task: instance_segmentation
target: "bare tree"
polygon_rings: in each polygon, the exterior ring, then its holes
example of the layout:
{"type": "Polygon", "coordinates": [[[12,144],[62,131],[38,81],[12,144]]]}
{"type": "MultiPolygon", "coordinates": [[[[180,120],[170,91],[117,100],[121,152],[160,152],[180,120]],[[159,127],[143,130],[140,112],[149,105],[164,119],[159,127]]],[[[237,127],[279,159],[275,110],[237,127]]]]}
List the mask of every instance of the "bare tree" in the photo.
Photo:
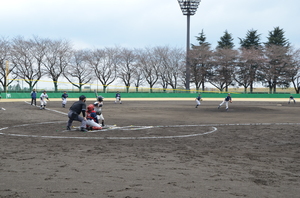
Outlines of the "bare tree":
{"type": "Polygon", "coordinates": [[[153,91],[153,86],[155,85],[159,78],[159,72],[160,60],[158,56],[156,56],[154,48],[145,48],[139,55],[139,56],[138,60],[142,68],[143,74],[147,83],[149,84],[151,94],[153,91]]]}
{"type": "Polygon", "coordinates": [[[90,82],[95,78],[93,74],[93,70],[88,63],[87,52],[88,51],[82,50],[74,50],[71,55],[70,61],[63,74],[66,79],[74,86],[78,88],[80,93],[82,90],[82,86],[89,83],[90,82]]]}
{"type": "Polygon", "coordinates": [[[168,85],[167,73],[167,69],[166,67],[162,65],[163,66],[158,67],[159,71],[159,78],[158,83],[162,86],[164,93],[167,89],[168,85]]]}
{"type": "Polygon", "coordinates": [[[95,74],[97,78],[102,83],[103,89],[104,94],[106,91],[107,86],[114,82],[115,81],[117,77],[117,73],[116,69],[118,64],[119,64],[119,49],[116,47],[112,48],[98,49],[96,49],[91,52],[90,53],[88,60],[90,66],[92,67],[95,74]]]}
{"type": "Polygon", "coordinates": [[[198,92],[200,88],[202,85],[202,91],[206,90],[205,89],[205,83],[207,80],[211,70],[211,61],[213,53],[210,48],[210,45],[201,45],[199,46],[193,46],[193,48],[190,52],[190,59],[189,57],[191,68],[191,78],[196,87],[196,89],[198,92]]]}
{"type": "Polygon", "coordinates": [[[139,87],[144,83],[143,71],[142,67],[143,69],[141,62],[139,60],[140,54],[142,50],[140,49],[135,49],[136,61],[134,65],[135,68],[132,75],[133,79],[133,82],[136,89],[136,93],[137,92],[139,91],[139,87]]]}
{"type": "Polygon", "coordinates": [[[209,76],[208,81],[214,86],[222,92],[225,88],[226,93],[228,90],[228,86],[233,85],[233,73],[235,65],[236,65],[237,51],[229,48],[218,48],[214,53],[214,61],[211,74],[209,76]]]}
{"type": "Polygon", "coordinates": [[[154,55],[160,60],[160,62],[162,64],[157,67],[158,69],[159,78],[157,82],[159,84],[162,86],[164,93],[167,89],[168,85],[168,68],[169,70],[167,63],[166,65],[167,61],[169,47],[156,47],[154,51],[154,55]],[[166,63],[164,64],[163,62],[164,58],[166,63]]]}
{"type": "Polygon", "coordinates": [[[123,82],[125,84],[127,93],[129,92],[129,90],[130,86],[133,81],[133,79],[134,71],[136,70],[135,66],[136,62],[136,55],[134,50],[131,50],[126,48],[122,48],[120,51],[120,62],[119,62],[117,70],[118,76],[123,82]]]}
{"type": "Polygon", "coordinates": [[[49,41],[45,44],[47,45],[45,56],[45,60],[43,62],[45,73],[52,79],[54,86],[56,92],[58,89],[58,81],[59,77],[63,74],[65,69],[68,65],[72,49],[69,41],[63,40],[57,40],[51,41],[53,40],[47,40],[49,41]]]}
{"type": "Polygon", "coordinates": [[[38,39],[36,38],[34,41],[30,40],[26,40],[22,37],[18,37],[12,40],[12,53],[11,51],[12,58],[12,62],[15,66],[16,68],[15,73],[20,79],[26,81],[24,82],[28,84],[30,90],[32,89],[41,78],[42,77],[41,66],[41,62],[43,58],[43,49],[40,48],[39,44],[40,44],[38,39]]]}
{"type": "Polygon", "coordinates": [[[290,61],[290,57],[287,55],[288,49],[287,47],[275,45],[268,45],[265,49],[265,55],[267,59],[266,63],[262,65],[258,71],[258,76],[260,81],[267,87],[269,87],[269,93],[276,93],[276,90],[277,86],[281,86],[288,87],[290,82],[290,80],[287,76],[287,72],[289,71],[290,61]]]}
{"type": "Polygon", "coordinates": [[[296,93],[299,94],[300,92],[300,49],[294,50],[293,48],[291,54],[292,54],[291,59],[291,66],[292,66],[289,71],[288,74],[290,78],[296,93]]]}
{"type": "Polygon", "coordinates": [[[4,91],[6,91],[8,86],[17,78],[17,74],[16,76],[14,72],[15,68],[15,65],[11,66],[13,67],[8,67],[6,66],[10,66],[9,61],[10,59],[11,61],[11,42],[6,39],[2,38],[0,40],[0,82],[2,86],[4,91]],[[6,78],[11,74],[10,79],[6,78]]]}
{"type": "Polygon", "coordinates": [[[32,87],[34,87],[38,81],[38,79],[39,81],[44,74],[45,74],[42,69],[43,65],[43,61],[45,60],[45,56],[47,47],[47,43],[49,42],[49,39],[42,39],[36,36],[35,36],[28,42],[32,43],[32,46],[30,52],[34,58],[35,60],[36,73],[36,77],[35,81],[32,85],[32,87]]]}
{"type": "Polygon", "coordinates": [[[185,62],[185,55],[182,49],[176,48],[171,48],[167,46],[165,47],[161,47],[159,51],[158,50],[160,57],[161,55],[161,62],[160,71],[161,81],[165,83],[161,84],[164,85],[166,89],[167,87],[165,86],[170,85],[172,88],[174,92],[176,90],[181,78],[184,78],[183,73],[185,69],[184,60],[185,62]]]}
{"type": "Polygon", "coordinates": [[[233,76],[238,85],[244,87],[244,92],[246,93],[247,92],[247,88],[250,87],[250,93],[252,93],[254,84],[257,80],[257,72],[260,66],[264,64],[265,60],[263,53],[260,49],[252,47],[253,48],[241,48],[238,63],[234,70],[234,74],[233,76]]]}

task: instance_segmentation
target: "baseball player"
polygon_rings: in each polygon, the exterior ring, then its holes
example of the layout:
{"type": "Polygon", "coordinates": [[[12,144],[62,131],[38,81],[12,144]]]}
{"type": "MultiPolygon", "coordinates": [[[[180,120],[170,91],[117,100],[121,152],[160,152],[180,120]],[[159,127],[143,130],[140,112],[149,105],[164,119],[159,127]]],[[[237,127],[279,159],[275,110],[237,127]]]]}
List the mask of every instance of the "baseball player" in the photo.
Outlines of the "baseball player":
{"type": "Polygon", "coordinates": [[[43,108],[44,110],[47,104],[47,100],[46,102],[47,99],[49,102],[49,98],[46,92],[46,90],[44,90],[44,91],[40,96],[40,107],[41,111],[43,108]]]}
{"type": "Polygon", "coordinates": [[[296,102],[293,96],[291,95],[290,95],[288,104],[290,104],[291,99],[294,103],[296,103],[296,102]]]}
{"type": "Polygon", "coordinates": [[[198,94],[198,97],[195,98],[196,103],[196,107],[194,108],[197,108],[201,103],[199,102],[203,100],[202,99],[201,94],[198,94]]]}
{"type": "Polygon", "coordinates": [[[94,110],[96,111],[97,117],[100,123],[100,119],[102,121],[101,123],[102,125],[100,126],[104,127],[105,126],[104,123],[104,117],[102,113],[102,109],[101,109],[103,105],[103,99],[105,99],[101,96],[99,96],[98,95],[97,100],[94,104],[94,110]]]}
{"type": "Polygon", "coordinates": [[[218,110],[225,102],[226,106],[226,111],[228,111],[228,102],[232,103],[232,99],[230,95],[230,94],[229,92],[227,96],[223,101],[218,107],[218,110]]]}
{"type": "Polygon", "coordinates": [[[83,95],[82,94],[79,98],[79,101],[73,103],[69,110],[68,117],[69,119],[67,123],[67,130],[71,130],[70,128],[74,120],[77,121],[81,122],[81,125],[80,130],[83,132],[87,132],[86,125],[86,102],[86,97],[83,95]],[[80,116],[80,114],[81,112],[83,117],[80,116]]]}
{"type": "Polygon", "coordinates": [[[86,123],[87,125],[87,129],[92,130],[101,130],[102,128],[100,124],[99,126],[99,123],[96,112],[94,109],[94,105],[93,104],[89,104],[91,105],[88,105],[87,110],[87,119],[86,123]]]}
{"type": "Polygon", "coordinates": [[[115,103],[115,105],[118,101],[121,105],[122,104],[121,100],[121,96],[118,90],[115,97],[116,98],[115,103]]]}
{"type": "Polygon", "coordinates": [[[61,97],[62,97],[62,106],[64,109],[67,102],[68,95],[65,90],[64,92],[61,97]]]}

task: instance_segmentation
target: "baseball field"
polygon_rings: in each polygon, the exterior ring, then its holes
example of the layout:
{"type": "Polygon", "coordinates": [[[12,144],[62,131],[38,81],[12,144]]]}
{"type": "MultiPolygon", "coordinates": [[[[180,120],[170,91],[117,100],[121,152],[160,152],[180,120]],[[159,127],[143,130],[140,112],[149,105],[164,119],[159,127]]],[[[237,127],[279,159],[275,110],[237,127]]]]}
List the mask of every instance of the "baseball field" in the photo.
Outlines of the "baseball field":
{"type": "MultiPolygon", "coordinates": [[[[245,101],[241,100],[230,103],[228,112],[224,106],[217,108],[223,99],[209,100],[204,99],[197,109],[194,99],[176,100],[169,99],[161,100],[124,100],[122,104],[114,104],[113,98],[104,101],[103,113],[107,127],[99,131],[80,132],[77,128],[81,124],[74,122],[72,131],[66,131],[67,112],[73,101],[69,100],[65,108],[61,108],[61,101],[57,100],[49,101],[45,111],[35,106],[31,106],[29,100],[0,100],[0,198],[20,198],[76,197],[85,198],[97,197],[118,198],[219,198],[236,197],[257,198],[300,197],[300,123],[299,118],[300,102],[288,104],[288,100],[245,101]]],[[[92,99],[88,99],[87,104],[94,103],[92,99]]]]}

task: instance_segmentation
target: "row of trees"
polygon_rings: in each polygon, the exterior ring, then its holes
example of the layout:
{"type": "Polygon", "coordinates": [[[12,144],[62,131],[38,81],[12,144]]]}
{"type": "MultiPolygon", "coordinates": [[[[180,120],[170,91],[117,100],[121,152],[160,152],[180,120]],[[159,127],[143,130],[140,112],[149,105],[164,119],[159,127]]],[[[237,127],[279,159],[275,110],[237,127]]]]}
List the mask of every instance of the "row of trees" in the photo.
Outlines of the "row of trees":
{"type": "MultiPolygon", "coordinates": [[[[148,85],[151,91],[154,86],[160,86],[164,89],[171,88],[175,90],[185,85],[185,63],[186,59],[184,50],[167,46],[138,49],[131,49],[120,47],[109,47],[101,49],[75,50],[69,41],[45,39],[34,36],[31,40],[17,37],[10,40],[6,39],[0,39],[0,82],[4,90],[13,82],[18,79],[23,79],[31,90],[45,75],[53,81],[55,91],[58,91],[58,78],[64,78],[80,90],[86,84],[90,84],[96,80],[100,81],[105,93],[106,87],[120,79],[128,89],[133,85],[137,91],[141,85],[148,85]],[[9,68],[5,67],[8,60],[9,68]]],[[[227,91],[229,86],[241,86],[252,91],[257,82],[269,88],[271,93],[276,91],[276,87],[289,87],[292,83],[297,94],[299,93],[300,85],[299,65],[300,59],[299,50],[293,49],[285,38],[283,30],[278,27],[270,32],[266,43],[261,43],[259,34],[254,30],[248,31],[245,38],[240,38],[240,47],[234,50],[233,37],[226,30],[220,39],[216,48],[212,49],[210,43],[206,42],[206,38],[203,30],[197,38],[199,44],[193,45],[188,58],[191,68],[191,82],[198,90],[203,89],[209,83],[221,91],[227,91]]]]}
{"type": "Polygon", "coordinates": [[[192,70],[191,75],[197,89],[202,85],[203,90],[206,82],[210,83],[221,91],[225,89],[227,91],[229,86],[234,86],[244,87],[245,93],[249,87],[251,94],[255,83],[260,83],[264,86],[269,88],[269,93],[276,93],[276,87],[288,88],[292,84],[297,94],[300,90],[300,49],[294,49],[285,37],[283,29],[277,27],[270,31],[265,43],[260,42],[260,34],[257,33],[257,30],[249,30],[244,38],[239,38],[240,42],[240,47],[235,50],[232,36],[226,30],[218,43],[216,49],[212,50],[210,43],[206,42],[206,38],[203,30],[197,38],[199,45],[193,45],[189,55],[189,59],[192,70]]]}
{"type": "Polygon", "coordinates": [[[128,89],[132,86],[136,87],[137,91],[140,86],[147,83],[151,90],[155,84],[161,84],[165,89],[169,86],[175,90],[180,83],[183,70],[184,53],[182,49],[166,47],[158,47],[139,49],[130,49],[119,47],[108,47],[103,49],[83,50],[78,50],[72,49],[70,42],[63,40],[58,40],[42,39],[38,37],[34,37],[31,39],[25,39],[20,36],[9,41],[4,39],[0,40],[0,82],[4,90],[13,82],[18,79],[22,79],[27,83],[31,90],[42,77],[46,76],[52,80],[56,92],[58,89],[58,81],[61,76],[66,79],[80,91],[85,84],[91,84],[94,80],[99,80],[103,86],[104,92],[108,86],[117,80],[121,80],[128,89]],[[8,71],[6,65],[7,60],[10,63],[8,71]]]}

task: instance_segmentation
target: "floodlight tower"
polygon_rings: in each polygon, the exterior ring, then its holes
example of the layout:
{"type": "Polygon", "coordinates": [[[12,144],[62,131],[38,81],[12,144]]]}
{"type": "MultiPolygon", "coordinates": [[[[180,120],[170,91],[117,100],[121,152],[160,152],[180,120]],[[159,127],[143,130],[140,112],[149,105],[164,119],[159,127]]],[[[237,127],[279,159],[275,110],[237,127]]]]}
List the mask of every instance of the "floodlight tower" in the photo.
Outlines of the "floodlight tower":
{"type": "Polygon", "coordinates": [[[186,76],[185,83],[186,90],[190,90],[190,66],[188,58],[189,57],[190,43],[190,16],[194,15],[196,13],[199,3],[200,5],[201,0],[178,0],[178,2],[182,11],[183,15],[186,15],[187,17],[187,34],[186,53],[186,76]]]}

